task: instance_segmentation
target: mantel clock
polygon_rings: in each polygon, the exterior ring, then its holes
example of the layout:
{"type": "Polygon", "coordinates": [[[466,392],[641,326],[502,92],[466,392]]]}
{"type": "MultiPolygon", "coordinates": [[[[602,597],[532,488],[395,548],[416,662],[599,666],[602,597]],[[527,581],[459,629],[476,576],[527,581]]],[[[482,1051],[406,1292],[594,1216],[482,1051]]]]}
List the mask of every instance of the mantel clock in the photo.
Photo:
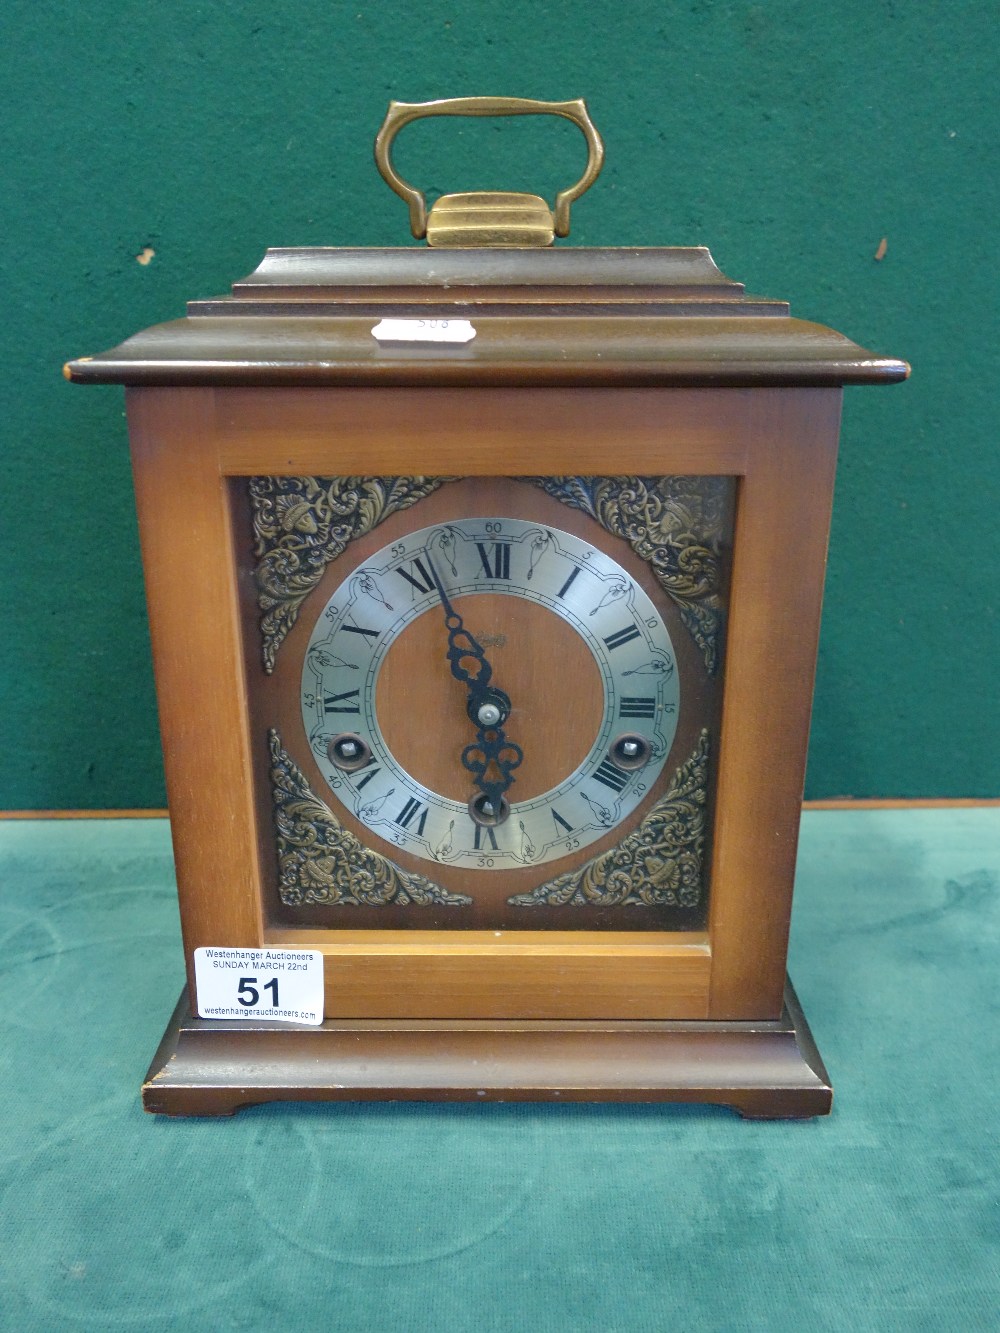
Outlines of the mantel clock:
{"type": "MultiPolygon", "coordinates": [[[[829,329],[792,319],[784,302],[748,297],[701,249],[555,249],[574,201],[599,173],[603,148],[583,104],[472,98],[391,107],[376,142],[376,161],[428,249],[273,249],[229,297],[192,303],[185,319],[147,330],[107,353],[68,364],[70,379],[125,386],[189,982],[143,1088],[147,1109],[174,1114],[224,1114],[253,1101],[302,1098],[634,1099],[720,1102],[751,1116],[810,1116],[830,1108],[830,1084],[784,970],[842,386],[903,379],[905,363],[873,356],[829,329]],[[566,116],[583,130],[589,154],[585,175],[550,207],[536,196],[494,192],[443,196],[432,209],[391,163],[393,136],[417,116],[537,114],[566,116]],[[196,949],[240,958],[246,950],[322,960],[326,1001],[312,1023],[200,1016],[196,949]]],[[[239,978],[241,1004],[259,995],[261,978],[239,978]]]]}

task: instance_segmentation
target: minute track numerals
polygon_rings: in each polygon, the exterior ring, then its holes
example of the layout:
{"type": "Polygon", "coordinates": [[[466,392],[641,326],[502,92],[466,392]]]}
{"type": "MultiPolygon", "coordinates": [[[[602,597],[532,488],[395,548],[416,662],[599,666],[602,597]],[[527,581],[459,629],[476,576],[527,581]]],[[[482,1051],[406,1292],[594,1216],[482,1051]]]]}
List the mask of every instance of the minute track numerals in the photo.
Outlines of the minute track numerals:
{"type": "MultiPolygon", "coordinates": [[[[563,531],[501,515],[463,519],[420,529],[378,551],[346,577],[317,620],[305,657],[302,681],[302,719],[317,763],[335,798],[377,836],[421,858],[488,872],[555,861],[598,840],[634,810],[663,770],[676,728],[681,697],[670,636],[652,601],[608,554],[563,531]],[[442,616],[441,590],[460,618],[465,597],[525,598],[573,627],[597,665],[603,690],[598,717],[578,717],[571,680],[560,682],[547,707],[565,708],[564,726],[596,737],[584,760],[546,792],[519,799],[516,774],[505,794],[510,806],[501,823],[477,822],[466,804],[430,789],[400,763],[387,745],[376,709],[377,682],[391,645],[422,615],[442,616]],[[348,733],[363,746],[364,767],[338,767],[336,742],[348,733]],[[640,767],[626,768],[613,757],[624,735],[643,757],[640,767]]],[[[453,747],[460,755],[474,735],[464,705],[442,701],[443,716],[455,718],[427,744],[453,747]]],[[[508,731],[529,758],[532,751],[531,700],[515,697],[508,731]]],[[[516,643],[518,617],[512,613],[506,662],[512,650],[532,653],[538,645],[516,643]]],[[[497,657],[496,684],[504,688],[503,666],[497,657]]],[[[470,776],[469,797],[477,791],[470,776]]]]}

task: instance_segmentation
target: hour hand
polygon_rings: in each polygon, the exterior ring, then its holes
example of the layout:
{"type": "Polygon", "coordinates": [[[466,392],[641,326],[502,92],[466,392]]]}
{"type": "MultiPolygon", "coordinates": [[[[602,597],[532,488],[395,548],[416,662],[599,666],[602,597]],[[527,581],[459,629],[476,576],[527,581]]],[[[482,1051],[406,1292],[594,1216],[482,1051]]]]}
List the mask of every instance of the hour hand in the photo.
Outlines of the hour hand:
{"type": "Polygon", "coordinates": [[[523,752],[520,746],[507,739],[501,728],[495,730],[482,727],[478,730],[476,743],[466,747],[461,756],[463,766],[472,773],[481,794],[470,803],[470,811],[477,823],[496,824],[503,822],[509,812],[509,807],[504,794],[514,782],[513,772],[523,762],[523,752]]]}
{"type": "Polygon", "coordinates": [[[503,795],[513,782],[513,770],[522,763],[523,753],[519,746],[507,739],[502,727],[511,712],[510,698],[491,683],[492,669],[480,644],[465,627],[461,617],[450,602],[435,568],[429,551],[425,550],[426,563],[444,609],[448,638],[447,658],[453,676],[468,687],[467,714],[477,730],[476,743],[465,748],[462,755],[463,765],[472,773],[481,794],[474,803],[485,801],[489,816],[486,822],[499,823],[504,804],[503,795]]]}

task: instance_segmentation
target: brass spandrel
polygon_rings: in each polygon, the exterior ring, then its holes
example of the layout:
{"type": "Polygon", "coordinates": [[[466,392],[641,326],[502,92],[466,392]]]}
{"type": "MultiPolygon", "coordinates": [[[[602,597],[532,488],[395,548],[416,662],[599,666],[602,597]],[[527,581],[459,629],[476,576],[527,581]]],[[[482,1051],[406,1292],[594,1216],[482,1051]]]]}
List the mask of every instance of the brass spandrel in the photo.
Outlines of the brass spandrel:
{"type": "Polygon", "coordinates": [[[608,906],[693,908],[700,905],[704,894],[704,858],[709,749],[709,732],[703,728],[695,750],[677,772],[669,788],[637,827],[612,849],[528,892],[510,897],[511,906],[608,906]]]}
{"type": "Polygon", "coordinates": [[[452,893],[421,874],[405,870],[363,843],[345,827],[311,789],[306,778],[284,748],[277,730],[269,731],[270,772],[279,880],[279,894],[286,907],[317,903],[326,906],[468,906],[472,900],[465,895],[452,893]]]}

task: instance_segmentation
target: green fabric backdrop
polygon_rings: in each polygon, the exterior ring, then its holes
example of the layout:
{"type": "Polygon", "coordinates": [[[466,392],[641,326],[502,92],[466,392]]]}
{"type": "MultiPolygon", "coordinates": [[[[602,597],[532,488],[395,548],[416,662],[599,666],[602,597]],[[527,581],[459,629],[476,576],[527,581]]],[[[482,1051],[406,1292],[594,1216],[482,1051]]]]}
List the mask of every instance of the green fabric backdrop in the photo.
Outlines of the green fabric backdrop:
{"type": "MultiPolygon", "coordinates": [[[[117,807],[162,804],[162,777],[120,391],[72,389],[58,377],[64,359],[101,350],[144,325],[179,315],[187,298],[218,293],[254,266],[268,244],[407,244],[406,211],[375,174],[369,147],[388,100],[490,92],[558,99],[584,94],[607,143],[608,167],[573,215],[576,244],[708,244],[725,272],[876,349],[914,362],[909,385],[848,394],[807,794],[988,795],[1000,791],[998,713],[985,707],[995,676],[998,553],[991,487],[996,265],[984,261],[997,213],[994,6],[972,3],[909,4],[880,0],[594,4],[556,0],[355,3],[109,0],[97,7],[68,0],[8,0],[2,17],[3,289],[3,632],[0,636],[0,693],[6,754],[0,808],[117,807]]],[[[399,165],[435,190],[501,185],[552,192],[576,173],[582,146],[573,126],[529,120],[418,125],[400,141],[399,165]]]]}

